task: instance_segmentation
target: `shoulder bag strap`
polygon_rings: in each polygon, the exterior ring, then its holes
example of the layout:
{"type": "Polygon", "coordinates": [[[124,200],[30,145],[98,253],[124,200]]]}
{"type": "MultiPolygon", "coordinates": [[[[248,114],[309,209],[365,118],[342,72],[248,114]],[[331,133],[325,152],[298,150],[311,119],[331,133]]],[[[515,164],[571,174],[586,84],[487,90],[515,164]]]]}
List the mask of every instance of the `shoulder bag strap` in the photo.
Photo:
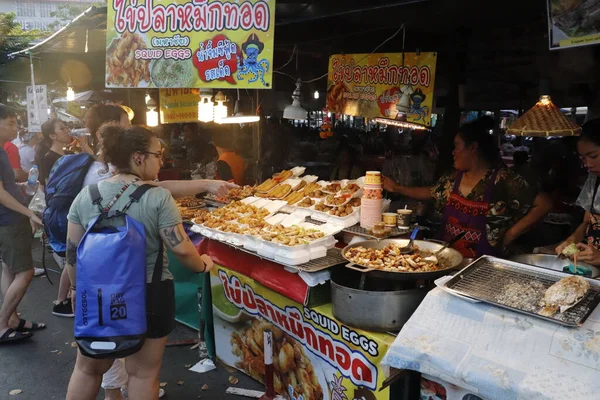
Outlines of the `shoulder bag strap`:
{"type": "Polygon", "coordinates": [[[105,212],[102,208],[101,203],[103,199],[99,191],[98,186],[97,184],[93,184],[89,186],[90,194],[92,199],[92,203],[98,206],[99,210],[100,210],[101,214],[105,212]]]}

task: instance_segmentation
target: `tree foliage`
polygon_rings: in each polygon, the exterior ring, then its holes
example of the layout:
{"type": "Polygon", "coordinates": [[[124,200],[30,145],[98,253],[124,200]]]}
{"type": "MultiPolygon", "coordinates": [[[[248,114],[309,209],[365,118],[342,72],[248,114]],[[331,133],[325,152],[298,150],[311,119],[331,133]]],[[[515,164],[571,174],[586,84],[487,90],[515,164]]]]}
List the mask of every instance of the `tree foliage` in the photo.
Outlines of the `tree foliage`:
{"type": "Polygon", "coordinates": [[[7,55],[13,52],[21,50],[28,47],[31,43],[48,35],[48,32],[37,30],[23,30],[21,25],[16,20],[16,15],[11,12],[9,13],[0,13],[0,64],[4,63],[7,59],[7,55]]]}
{"type": "Polygon", "coordinates": [[[51,13],[51,17],[56,18],[55,22],[48,25],[51,30],[56,30],[66,25],[76,17],[81,14],[89,8],[93,6],[98,7],[102,7],[106,6],[106,2],[97,2],[95,3],[67,3],[59,4],[57,10],[51,13]]]}

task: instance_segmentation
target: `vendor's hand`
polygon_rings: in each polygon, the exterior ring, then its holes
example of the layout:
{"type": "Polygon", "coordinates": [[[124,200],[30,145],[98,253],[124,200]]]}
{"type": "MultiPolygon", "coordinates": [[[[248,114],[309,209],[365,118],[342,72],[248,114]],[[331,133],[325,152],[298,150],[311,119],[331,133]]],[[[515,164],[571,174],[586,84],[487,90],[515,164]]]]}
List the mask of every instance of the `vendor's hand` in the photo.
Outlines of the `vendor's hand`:
{"type": "Polygon", "coordinates": [[[581,251],[577,255],[577,260],[593,265],[598,266],[600,265],[600,252],[595,247],[582,243],[578,243],[577,248],[581,251]]]}
{"type": "Polygon", "coordinates": [[[213,269],[214,265],[213,261],[212,260],[208,255],[204,254],[203,253],[200,257],[204,263],[204,268],[205,268],[203,272],[209,272],[213,269]]]}
{"type": "Polygon", "coordinates": [[[574,242],[573,241],[569,239],[567,239],[555,248],[555,251],[557,255],[563,254],[562,253],[566,247],[567,247],[574,242]]]}
{"type": "Polygon", "coordinates": [[[512,229],[508,229],[505,233],[504,237],[503,238],[503,245],[504,247],[508,247],[510,245],[516,240],[516,236],[513,231],[512,229]]]}
{"type": "Polygon", "coordinates": [[[226,195],[230,189],[237,188],[238,185],[224,181],[220,180],[209,180],[206,187],[207,191],[217,196],[217,197],[226,195]]]}
{"type": "Polygon", "coordinates": [[[399,192],[400,185],[399,185],[394,181],[390,178],[384,175],[383,180],[383,188],[389,192],[399,192]]]}

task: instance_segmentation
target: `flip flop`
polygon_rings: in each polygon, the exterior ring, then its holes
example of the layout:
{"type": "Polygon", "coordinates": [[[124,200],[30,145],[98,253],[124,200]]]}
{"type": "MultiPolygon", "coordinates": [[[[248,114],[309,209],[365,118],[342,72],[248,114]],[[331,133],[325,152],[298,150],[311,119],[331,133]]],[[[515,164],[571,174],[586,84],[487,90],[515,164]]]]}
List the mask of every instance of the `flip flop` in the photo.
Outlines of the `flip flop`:
{"type": "Polygon", "coordinates": [[[20,319],[19,325],[15,329],[16,332],[28,332],[45,329],[47,325],[43,323],[39,323],[31,321],[32,327],[30,328],[26,328],[25,325],[27,321],[23,319],[20,319]]]}
{"type": "Polygon", "coordinates": [[[18,332],[11,328],[9,328],[0,338],[0,345],[2,344],[20,341],[30,338],[33,336],[30,332],[18,332]]]}

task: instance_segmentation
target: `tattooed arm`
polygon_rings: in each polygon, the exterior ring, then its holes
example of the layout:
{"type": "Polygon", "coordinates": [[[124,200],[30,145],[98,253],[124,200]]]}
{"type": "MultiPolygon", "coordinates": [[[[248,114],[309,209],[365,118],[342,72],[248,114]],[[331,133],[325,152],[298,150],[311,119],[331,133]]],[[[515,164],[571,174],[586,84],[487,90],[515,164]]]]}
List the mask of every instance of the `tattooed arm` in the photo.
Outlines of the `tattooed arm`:
{"type": "Polygon", "coordinates": [[[68,224],[67,238],[66,259],[66,263],[65,267],[69,276],[72,286],[75,286],[76,278],[76,268],[77,248],[85,232],[83,226],[70,222],[68,224]]]}
{"type": "Polygon", "coordinates": [[[197,273],[210,271],[213,267],[213,261],[206,255],[200,255],[185,232],[182,225],[178,224],[173,226],[167,227],[160,230],[161,237],[166,246],[185,267],[197,273]]]}

